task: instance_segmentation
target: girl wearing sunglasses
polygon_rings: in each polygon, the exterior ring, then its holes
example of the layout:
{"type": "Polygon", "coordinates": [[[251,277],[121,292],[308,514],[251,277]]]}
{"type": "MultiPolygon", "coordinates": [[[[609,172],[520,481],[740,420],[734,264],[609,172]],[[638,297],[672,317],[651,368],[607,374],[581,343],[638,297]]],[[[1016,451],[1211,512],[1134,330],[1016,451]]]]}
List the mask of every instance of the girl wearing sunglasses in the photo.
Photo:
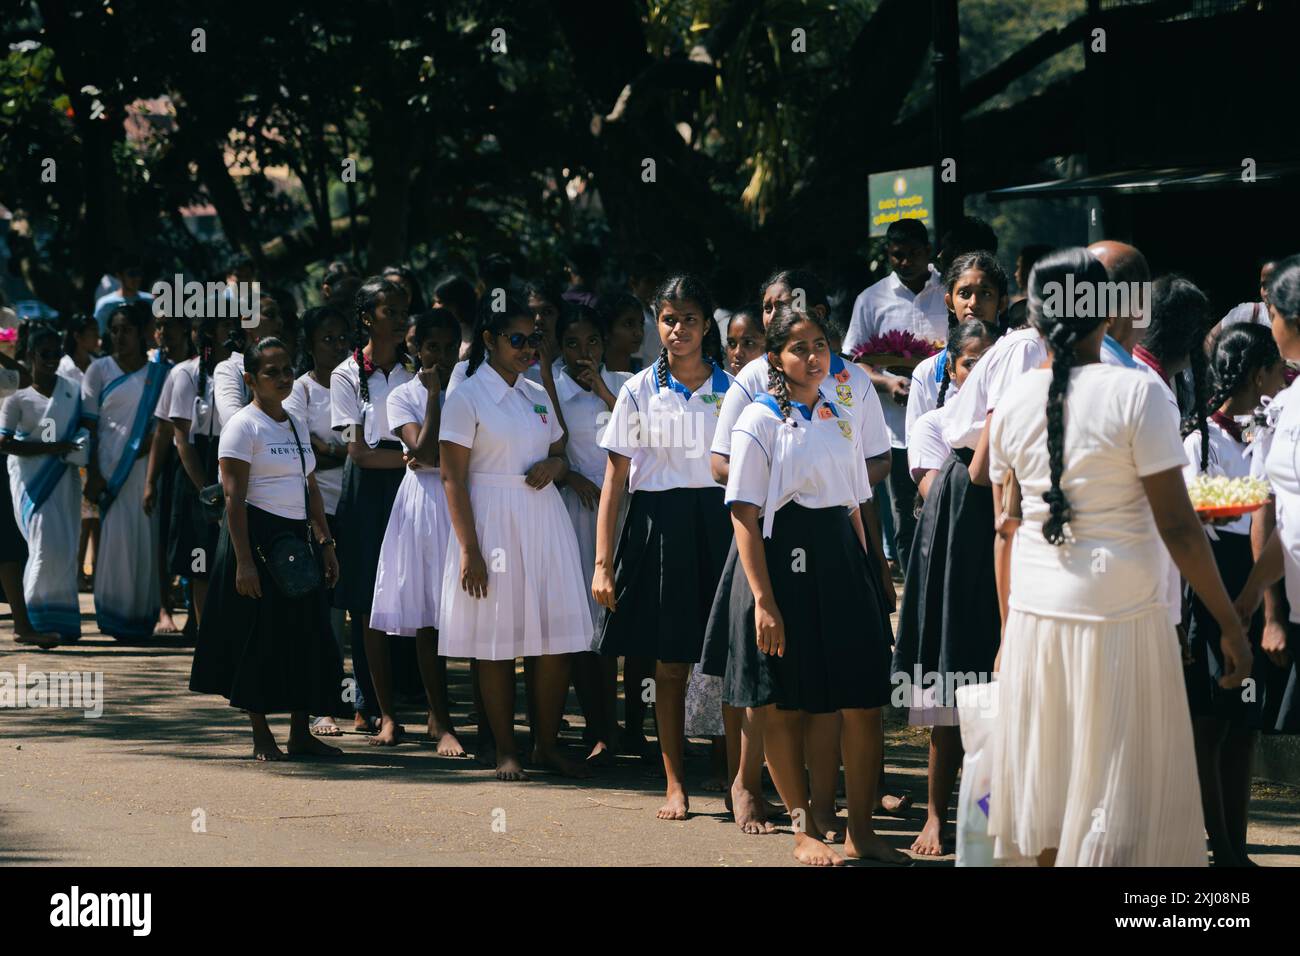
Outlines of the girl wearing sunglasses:
{"type": "Polygon", "coordinates": [[[439,432],[439,458],[452,527],[440,596],[440,650],[445,656],[473,658],[495,750],[496,776],[503,781],[524,779],[513,733],[516,657],[533,658],[534,700],[530,709],[534,742],[533,761],[570,776],[586,776],[587,769],[568,760],[559,749],[558,734],[570,677],[571,655],[590,647],[591,625],[576,537],[555,482],[568,474],[564,434],[554,402],[543,388],[524,376],[543,340],[526,305],[507,302],[504,311],[481,310],[463,383],[444,401],[439,432]]]}

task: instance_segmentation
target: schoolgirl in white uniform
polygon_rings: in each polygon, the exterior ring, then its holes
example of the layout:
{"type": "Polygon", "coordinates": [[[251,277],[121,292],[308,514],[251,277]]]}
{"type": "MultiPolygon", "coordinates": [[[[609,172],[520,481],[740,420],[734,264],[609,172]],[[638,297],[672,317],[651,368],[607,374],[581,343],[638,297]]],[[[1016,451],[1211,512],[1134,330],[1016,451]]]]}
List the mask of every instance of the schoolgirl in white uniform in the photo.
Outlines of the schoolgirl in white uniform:
{"type": "Polygon", "coordinates": [[[438,463],[438,436],[443,395],[440,383],[458,354],[461,336],[459,323],[447,309],[434,309],[416,318],[412,340],[420,368],[416,378],[390,391],[387,400],[388,426],[402,443],[409,462],[390,513],[379,557],[371,615],[371,627],[387,634],[415,636],[419,669],[429,708],[428,732],[443,757],[466,755],[454,731],[447,703],[445,659],[438,656],[438,611],[451,524],[438,463]]]}
{"type": "Polygon", "coordinates": [[[358,670],[368,667],[380,716],[380,729],[370,742],[384,747],[398,744],[402,731],[397,723],[392,692],[392,668],[387,636],[369,624],[379,555],[393,503],[405,473],[401,443],[392,437],[387,418],[387,398],[393,389],[412,380],[414,373],[408,364],[404,342],[409,317],[406,290],[390,280],[374,277],[366,280],[357,292],[357,337],[354,352],[331,372],[331,425],[348,439],[348,452],[336,522],[339,546],[340,578],[333,599],[335,606],[348,610],[354,622],[353,663],[358,670]],[[355,641],[356,629],[362,630],[363,640],[355,641]]]}
{"type": "MultiPolygon", "coordinates": [[[[63,375],[80,384],[86,370],[98,351],[100,339],[98,324],[92,314],[81,314],[73,319],[65,329],[63,340],[64,355],[59,364],[58,374],[63,375]]],[[[83,498],[81,502],[81,527],[77,557],[77,568],[83,588],[89,585],[89,579],[84,576],[85,558],[89,544],[95,542],[94,553],[98,553],[97,541],[99,524],[98,513],[92,504],[83,498]]],[[[86,471],[83,466],[80,470],[80,480],[84,489],[86,471]]]]}
{"type": "MultiPolygon", "coordinates": [[[[224,360],[216,364],[212,372],[214,401],[217,415],[216,425],[218,429],[251,400],[251,393],[244,379],[244,363],[242,351],[231,351],[224,360]]],[[[244,328],[242,318],[237,329],[233,330],[229,343],[232,348],[242,349],[244,342],[252,343],[268,337],[281,337],[284,333],[284,325],[278,304],[270,296],[262,296],[259,301],[259,318],[256,327],[244,328]]]]}
{"type": "MultiPolygon", "coordinates": [[[[1218,683],[1225,673],[1220,631],[1210,611],[1191,588],[1187,588],[1191,611],[1188,627],[1188,662],[1184,669],[1188,699],[1191,708],[1206,828],[1216,865],[1250,865],[1245,842],[1253,752],[1258,730],[1262,728],[1269,660],[1259,649],[1264,615],[1256,614],[1247,632],[1254,651],[1253,670],[1257,695],[1225,690],[1218,683]]],[[[1189,480],[1199,474],[1241,478],[1251,474],[1251,461],[1240,418],[1250,417],[1263,400],[1267,401],[1284,386],[1283,364],[1270,330],[1254,323],[1224,327],[1214,340],[1210,364],[1213,392],[1206,406],[1210,417],[1199,416],[1199,428],[1184,437],[1189,462],[1184,474],[1189,480]]],[[[1239,593],[1254,565],[1250,537],[1252,515],[1246,515],[1215,527],[1209,542],[1229,595],[1239,593]]]]}
{"type": "Polygon", "coordinates": [[[655,364],[633,376],[621,389],[601,445],[609,454],[599,510],[593,596],[608,610],[596,645],[600,653],[655,659],[655,706],[667,782],[667,800],[658,812],[659,819],[684,820],[689,812],[683,758],[687,684],[694,664],[700,661],[708,615],[732,536],[721,492],[710,473],[709,454],[722,402],[733,380],[722,367],[721,343],[708,290],[693,276],[670,277],[656,295],[655,308],[663,347],[655,364]],[[616,553],[614,541],[624,490],[630,486],[632,497],[616,553]]]}
{"type": "Polygon", "coordinates": [[[515,658],[534,658],[533,760],[567,775],[583,776],[588,772],[562,755],[557,736],[570,677],[570,655],[590,647],[591,617],[582,587],[583,576],[575,533],[554,483],[567,473],[563,430],[547,392],[524,376],[542,341],[531,314],[521,303],[506,301],[504,311],[481,309],[464,383],[445,400],[439,434],[440,464],[453,530],[449,538],[439,610],[439,639],[445,656],[473,658],[495,749],[498,780],[523,779],[513,734],[515,658]]]}
{"type": "MultiPolygon", "coordinates": [[[[734,428],[726,493],[742,567],[722,597],[728,613],[711,617],[708,644],[726,642],[725,693],[730,704],[766,711],[765,744],[769,768],[782,799],[795,820],[795,858],[810,865],[836,865],[844,862],[806,825],[811,808],[804,778],[804,713],[841,715],[844,754],[849,810],[845,856],[895,862],[908,860],[873,833],[871,818],[884,743],[880,709],[890,696],[889,666],[890,624],[875,570],[870,566],[859,504],[870,497],[869,478],[853,422],[823,390],[832,359],[825,324],[818,314],[780,307],[766,327],[771,374],[768,392],[744,409],[734,428]],[[851,608],[843,599],[848,593],[856,596],[851,608]]],[[[820,725],[840,737],[839,726],[827,722],[820,725]]]]}
{"type": "MultiPolygon", "coordinates": [[[[828,396],[852,422],[873,484],[887,478],[891,463],[891,442],[879,396],[866,370],[832,352],[826,387],[828,396]]],[[[762,711],[732,707],[723,699],[723,715],[728,724],[728,758],[732,809],[737,824],[747,833],[765,833],[770,831],[761,797],[762,745],[762,711]]],[[[839,777],[840,757],[833,728],[839,724],[837,714],[810,716],[806,753],[812,781],[812,818],[808,829],[815,835],[841,829],[835,825],[835,797],[839,777]]],[[[733,428],[741,413],[751,402],[769,392],[770,364],[764,341],[764,352],[744,367],[724,400],[711,451],[713,477],[725,486],[733,428]]],[[[771,275],[760,290],[764,322],[770,321],[780,307],[793,305],[796,289],[807,307],[825,321],[829,313],[829,301],[820,278],[804,270],[780,270],[771,275]]],[[[876,569],[882,598],[892,612],[895,592],[882,548],[878,514],[869,494],[863,502],[863,520],[867,529],[871,563],[876,569]]],[[[739,572],[739,557],[732,543],[713,610],[714,615],[726,615],[726,606],[718,603],[729,588],[731,579],[739,572]]],[[[705,661],[702,670],[709,675],[721,675],[724,660],[705,661]]]]}
{"type": "MultiPolygon", "coordinates": [[[[627,372],[612,372],[605,368],[602,359],[608,328],[604,318],[589,306],[571,303],[564,307],[555,326],[563,368],[554,381],[567,433],[566,453],[571,466],[559,489],[576,534],[591,615],[593,639],[604,613],[591,593],[591,576],[595,561],[598,507],[608,456],[599,443],[622,386],[633,376],[627,372]]],[[[587,725],[592,749],[589,759],[602,762],[616,744],[616,691],[618,658],[601,656],[589,650],[577,655],[574,664],[574,683],[587,725]]],[[[640,684],[625,680],[625,697],[640,695],[640,684]]],[[[635,664],[630,670],[640,673],[635,664]]]]}

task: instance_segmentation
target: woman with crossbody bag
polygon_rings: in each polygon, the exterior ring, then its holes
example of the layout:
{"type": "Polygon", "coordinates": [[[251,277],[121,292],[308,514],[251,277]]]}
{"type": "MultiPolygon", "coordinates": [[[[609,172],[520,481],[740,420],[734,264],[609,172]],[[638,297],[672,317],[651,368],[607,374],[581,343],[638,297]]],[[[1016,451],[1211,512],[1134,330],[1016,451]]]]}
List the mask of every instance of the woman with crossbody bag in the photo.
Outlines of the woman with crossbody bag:
{"type": "Polygon", "coordinates": [[[315,459],[306,422],[290,415],[281,405],[293,389],[293,367],[288,347],[280,340],[268,337],[244,352],[245,378],[254,399],[222,426],[218,455],[226,506],[191,675],[190,690],[226,696],[232,706],[247,711],[253,724],[255,760],[284,759],[267,723],[266,714],[287,712],[291,715],[287,754],[335,756],[340,751],[310,734],[308,714],[342,716],[351,709],[344,701],[341,660],[330,629],[325,590],[337,580],[338,564],[314,473],[315,459]]]}

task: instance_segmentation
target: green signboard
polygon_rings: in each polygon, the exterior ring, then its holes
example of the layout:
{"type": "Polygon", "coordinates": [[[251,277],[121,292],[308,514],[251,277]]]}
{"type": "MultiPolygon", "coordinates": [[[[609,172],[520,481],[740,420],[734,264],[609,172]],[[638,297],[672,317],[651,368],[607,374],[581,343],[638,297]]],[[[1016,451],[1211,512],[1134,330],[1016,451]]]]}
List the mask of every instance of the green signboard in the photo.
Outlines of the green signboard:
{"type": "Polygon", "coordinates": [[[883,237],[891,223],[903,218],[918,219],[928,227],[932,225],[933,217],[934,179],[932,165],[913,168],[869,174],[869,195],[870,237],[883,237]]]}

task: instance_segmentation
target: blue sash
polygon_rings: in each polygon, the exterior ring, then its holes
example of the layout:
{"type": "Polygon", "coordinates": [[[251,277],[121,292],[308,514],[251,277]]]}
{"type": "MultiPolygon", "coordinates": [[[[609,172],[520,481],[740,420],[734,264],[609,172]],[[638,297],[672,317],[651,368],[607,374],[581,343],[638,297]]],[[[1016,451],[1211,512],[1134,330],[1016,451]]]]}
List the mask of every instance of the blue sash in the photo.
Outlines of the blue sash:
{"type": "MultiPolygon", "coordinates": [[[[129,476],[144,440],[153,431],[155,405],[172,364],[161,360],[161,354],[157,354],[145,364],[146,373],[144,385],[129,439],[100,500],[101,518],[113,503],[129,476]]],[[[129,379],[131,375],[125,375],[106,386],[100,397],[101,413],[103,399],[119,384],[129,379]]]]}
{"type": "MultiPolygon", "coordinates": [[[[70,466],[59,456],[49,454],[31,480],[24,482],[21,494],[21,511],[24,528],[29,527],[32,516],[47,500],[70,466]]],[[[80,390],[76,383],[61,376],[57,376],[54,390],[44,414],[52,419],[55,402],[61,397],[71,401],[71,413],[64,423],[62,433],[57,435],[55,440],[61,442],[70,441],[80,426],[81,412],[81,401],[80,390]]]]}

